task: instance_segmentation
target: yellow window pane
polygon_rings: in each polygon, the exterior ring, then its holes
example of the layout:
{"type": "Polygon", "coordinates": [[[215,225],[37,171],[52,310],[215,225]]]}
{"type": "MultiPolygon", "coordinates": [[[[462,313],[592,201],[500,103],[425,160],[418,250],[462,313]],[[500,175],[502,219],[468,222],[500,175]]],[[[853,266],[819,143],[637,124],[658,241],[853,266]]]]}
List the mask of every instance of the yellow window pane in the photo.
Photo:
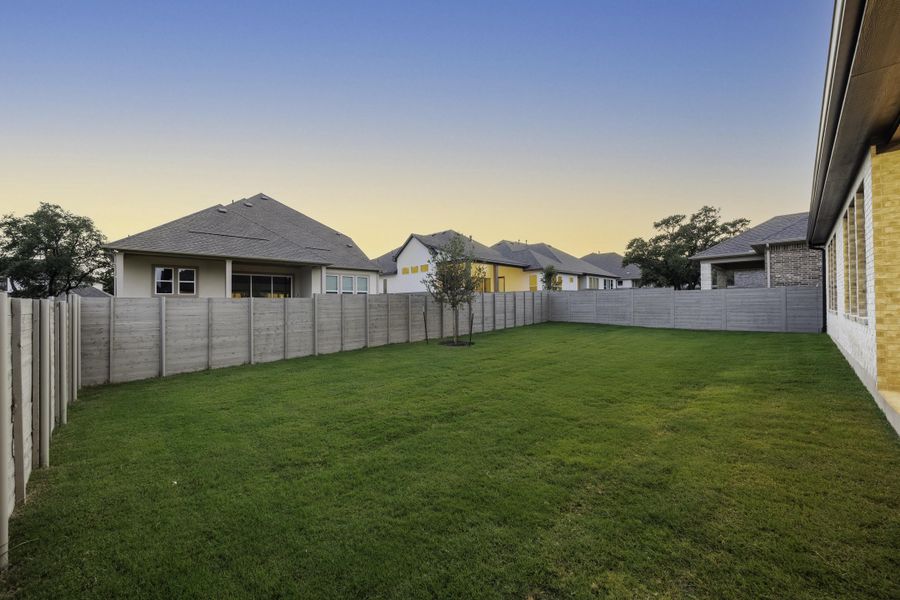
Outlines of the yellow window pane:
{"type": "Polygon", "coordinates": [[[429,268],[429,264],[425,264],[421,266],[421,272],[427,272],[429,268]]]}
{"type": "Polygon", "coordinates": [[[403,267],[402,270],[402,274],[409,274],[409,267],[403,267]]]}
{"type": "Polygon", "coordinates": [[[413,266],[411,268],[412,273],[417,273],[419,270],[419,266],[417,265],[413,266]]]}

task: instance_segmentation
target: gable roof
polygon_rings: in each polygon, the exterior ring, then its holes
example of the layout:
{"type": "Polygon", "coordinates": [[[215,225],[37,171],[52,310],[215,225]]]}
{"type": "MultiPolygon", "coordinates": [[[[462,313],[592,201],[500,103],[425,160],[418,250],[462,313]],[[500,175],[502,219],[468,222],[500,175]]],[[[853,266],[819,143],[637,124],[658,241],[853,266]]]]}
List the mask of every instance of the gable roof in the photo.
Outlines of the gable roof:
{"type": "Polygon", "coordinates": [[[504,240],[495,244],[492,248],[508,258],[526,264],[526,270],[542,270],[551,265],[559,272],[568,274],[601,276],[605,277],[616,278],[616,275],[545,243],[535,243],[531,244],[504,240]]]}
{"type": "Polygon", "coordinates": [[[753,256],[759,254],[758,248],[771,244],[805,241],[808,212],[776,216],[735,236],[690,257],[693,260],[728,257],[753,256]]]}
{"type": "Polygon", "coordinates": [[[256,195],[227,205],[219,204],[162,225],[108,244],[106,248],[125,251],[217,257],[248,260],[259,260],[301,263],[364,270],[377,270],[377,266],[358,248],[351,238],[263,194],[256,195]]]}
{"type": "Polygon", "coordinates": [[[397,273],[396,255],[398,254],[401,248],[398,247],[372,260],[376,264],[383,275],[392,275],[397,273]]]}
{"type": "Polygon", "coordinates": [[[70,290],[70,293],[86,298],[107,298],[112,295],[99,288],[89,285],[85,285],[74,288],[70,290]]]}
{"type": "MultiPolygon", "coordinates": [[[[435,251],[445,247],[456,235],[464,239],[467,250],[477,262],[519,267],[525,267],[524,263],[508,257],[494,249],[483,244],[469,237],[452,230],[446,230],[431,234],[411,234],[404,243],[391,255],[394,262],[412,239],[416,239],[430,250],[435,251]]],[[[396,263],[393,270],[396,272],[396,263]]],[[[378,259],[384,259],[384,255],[378,259]]]]}
{"type": "Polygon", "coordinates": [[[635,264],[623,265],[623,256],[614,252],[609,252],[605,253],[590,253],[580,259],[613,274],[622,279],[629,280],[636,280],[641,278],[641,272],[639,267],[635,264]]]}

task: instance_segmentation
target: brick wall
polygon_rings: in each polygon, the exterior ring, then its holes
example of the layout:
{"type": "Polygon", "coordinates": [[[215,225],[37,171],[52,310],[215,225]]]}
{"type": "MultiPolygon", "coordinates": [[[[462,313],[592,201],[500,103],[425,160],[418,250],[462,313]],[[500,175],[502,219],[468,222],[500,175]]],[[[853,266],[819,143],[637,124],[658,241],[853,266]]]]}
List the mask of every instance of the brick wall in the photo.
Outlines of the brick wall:
{"type": "Polygon", "coordinates": [[[886,390],[900,391],[900,324],[900,248],[897,243],[900,238],[900,148],[891,151],[871,152],[872,186],[872,239],[874,247],[875,297],[878,324],[876,332],[878,388],[886,390]]]}
{"type": "Polygon", "coordinates": [[[822,258],[820,250],[809,249],[805,243],[771,245],[769,252],[769,266],[771,281],[771,287],[796,286],[821,286],[822,266],[822,258]]]}

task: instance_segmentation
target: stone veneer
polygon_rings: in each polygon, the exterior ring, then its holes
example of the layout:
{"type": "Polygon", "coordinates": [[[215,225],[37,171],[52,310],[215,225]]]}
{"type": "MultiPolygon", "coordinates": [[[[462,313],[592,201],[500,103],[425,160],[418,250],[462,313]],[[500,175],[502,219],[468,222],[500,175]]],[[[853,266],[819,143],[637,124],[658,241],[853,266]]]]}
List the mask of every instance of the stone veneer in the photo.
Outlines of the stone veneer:
{"type": "Polygon", "coordinates": [[[799,286],[822,286],[822,253],[818,250],[810,249],[804,241],[799,243],[779,244],[769,247],[769,269],[770,287],[799,286]]]}

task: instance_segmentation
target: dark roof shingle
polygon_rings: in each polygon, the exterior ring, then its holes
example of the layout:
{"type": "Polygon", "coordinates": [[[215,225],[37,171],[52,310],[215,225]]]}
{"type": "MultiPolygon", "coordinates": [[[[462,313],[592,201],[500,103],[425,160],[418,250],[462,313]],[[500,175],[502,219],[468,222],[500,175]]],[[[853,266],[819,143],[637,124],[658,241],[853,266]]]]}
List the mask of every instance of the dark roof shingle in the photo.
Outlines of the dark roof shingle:
{"type": "Polygon", "coordinates": [[[492,247],[503,255],[526,265],[526,270],[542,270],[551,265],[558,271],[562,273],[582,275],[589,275],[616,278],[616,275],[545,243],[526,243],[503,240],[492,247]]]}
{"type": "Polygon", "coordinates": [[[608,252],[606,253],[592,253],[580,258],[582,260],[611,273],[622,279],[633,280],[641,279],[641,272],[639,267],[635,264],[623,265],[623,256],[614,252],[608,252]]]}
{"type": "Polygon", "coordinates": [[[767,244],[794,242],[806,240],[806,229],[808,218],[808,212],[776,216],[727,240],[698,253],[690,258],[696,260],[737,256],[750,256],[758,254],[757,247],[767,244]]]}

